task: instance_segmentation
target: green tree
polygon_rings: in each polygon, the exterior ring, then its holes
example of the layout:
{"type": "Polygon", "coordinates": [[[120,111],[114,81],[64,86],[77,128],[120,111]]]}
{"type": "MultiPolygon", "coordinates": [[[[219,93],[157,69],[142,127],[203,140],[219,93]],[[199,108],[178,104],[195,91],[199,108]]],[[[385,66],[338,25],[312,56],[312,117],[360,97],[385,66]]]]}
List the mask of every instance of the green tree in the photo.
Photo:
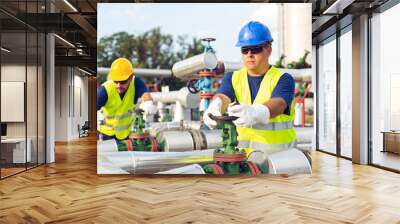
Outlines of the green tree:
{"type": "MultiPolygon", "coordinates": [[[[137,36],[123,32],[116,33],[109,36],[104,37],[100,39],[97,49],[98,53],[98,67],[110,67],[113,60],[119,57],[125,57],[131,60],[134,67],[139,68],[164,69],[171,69],[174,63],[192,56],[202,53],[204,48],[200,39],[195,38],[189,39],[187,35],[181,35],[177,37],[176,44],[180,48],[177,50],[174,49],[174,40],[171,34],[163,34],[160,28],[156,27],[137,36]]],[[[175,79],[176,78],[168,78],[170,79],[158,80],[154,80],[146,79],[146,81],[151,82],[157,81],[165,85],[169,85],[172,90],[182,87],[185,83],[175,79]]],[[[99,82],[106,79],[106,77],[98,77],[99,82]]]]}
{"type": "Polygon", "coordinates": [[[204,46],[201,41],[200,39],[194,38],[191,39],[191,42],[188,42],[188,36],[186,35],[181,35],[177,37],[177,45],[182,47],[181,48],[181,49],[176,52],[176,61],[179,61],[185,59],[189,57],[194,56],[203,52],[204,50],[204,46]]]}
{"type": "Polygon", "coordinates": [[[129,34],[125,32],[120,32],[103,38],[99,41],[97,49],[98,55],[98,63],[99,67],[108,67],[111,65],[112,61],[119,57],[125,57],[129,59],[133,59],[134,50],[136,44],[136,40],[134,36],[129,34]]]}

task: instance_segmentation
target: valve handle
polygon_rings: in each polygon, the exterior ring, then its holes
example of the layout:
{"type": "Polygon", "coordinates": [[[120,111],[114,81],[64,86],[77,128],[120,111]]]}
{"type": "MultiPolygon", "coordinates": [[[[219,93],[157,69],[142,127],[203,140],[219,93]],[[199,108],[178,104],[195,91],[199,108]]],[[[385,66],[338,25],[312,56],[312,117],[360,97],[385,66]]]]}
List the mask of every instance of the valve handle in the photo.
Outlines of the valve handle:
{"type": "Polygon", "coordinates": [[[210,113],[208,114],[211,119],[217,121],[233,121],[237,119],[239,118],[235,116],[230,116],[226,115],[218,116],[213,115],[210,113]]]}
{"type": "Polygon", "coordinates": [[[212,41],[215,41],[217,39],[215,38],[210,37],[208,38],[203,38],[200,40],[210,42],[212,41]]]}
{"type": "Polygon", "coordinates": [[[193,94],[195,94],[199,92],[201,90],[199,90],[195,87],[195,83],[198,81],[195,79],[191,79],[187,84],[188,91],[193,94]]]}

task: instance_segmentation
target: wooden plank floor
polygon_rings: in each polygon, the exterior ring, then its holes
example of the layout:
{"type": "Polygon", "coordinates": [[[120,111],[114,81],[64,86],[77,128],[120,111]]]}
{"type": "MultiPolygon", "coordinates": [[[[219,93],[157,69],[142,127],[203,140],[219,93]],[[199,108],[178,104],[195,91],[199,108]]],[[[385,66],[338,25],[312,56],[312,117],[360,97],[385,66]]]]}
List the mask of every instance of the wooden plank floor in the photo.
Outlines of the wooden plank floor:
{"type": "Polygon", "coordinates": [[[398,170],[400,170],[400,154],[397,154],[389,152],[383,152],[376,150],[373,155],[373,163],[379,165],[387,167],[398,170]]]}
{"type": "Polygon", "coordinates": [[[0,181],[0,223],[173,223],[381,223],[400,223],[400,175],[368,166],[351,165],[351,162],[318,152],[313,153],[314,166],[312,175],[291,176],[287,178],[278,176],[250,177],[227,177],[221,178],[199,177],[166,177],[160,178],[124,176],[97,176],[96,171],[96,143],[94,138],[86,138],[80,141],[65,144],[56,144],[56,163],[40,167],[0,181]]]}

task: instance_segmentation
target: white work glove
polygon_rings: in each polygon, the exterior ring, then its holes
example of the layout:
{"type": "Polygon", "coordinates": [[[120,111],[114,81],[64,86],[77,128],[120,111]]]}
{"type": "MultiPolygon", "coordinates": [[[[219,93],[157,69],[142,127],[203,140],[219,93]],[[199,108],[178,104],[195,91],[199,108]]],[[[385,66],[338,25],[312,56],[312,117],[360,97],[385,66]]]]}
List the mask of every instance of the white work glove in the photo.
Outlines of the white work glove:
{"type": "Polygon", "coordinates": [[[270,117],[270,112],[268,107],[264,105],[261,104],[245,105],[236,104],[228,107],[228,112],[229,116],[235,116],[239,118],[232,122],[238,127],[251,127],[256,124],[268,124],[270,117]]]}
{"type": "Polygon", "coordinates": [[[156,114],[157,112],[157,108],[150,99],[149,101],[145,101],[141,102],[141,105],[140,103],[139,108],[143,110],[144,112],[144,114],[156,114]]]}
{"type": "Polygon", "coordinates": [[[213,99],[210,104],[206,111],[204,112],[203,117],[204,124],[206,124],[210,129],[214,129],[217,125],[217,123],[216,121],[211,119],[208,114],[211,114],[215,116],[221,116],[221,110],[222,102],[221,98],[217,97],[213,99]]]}

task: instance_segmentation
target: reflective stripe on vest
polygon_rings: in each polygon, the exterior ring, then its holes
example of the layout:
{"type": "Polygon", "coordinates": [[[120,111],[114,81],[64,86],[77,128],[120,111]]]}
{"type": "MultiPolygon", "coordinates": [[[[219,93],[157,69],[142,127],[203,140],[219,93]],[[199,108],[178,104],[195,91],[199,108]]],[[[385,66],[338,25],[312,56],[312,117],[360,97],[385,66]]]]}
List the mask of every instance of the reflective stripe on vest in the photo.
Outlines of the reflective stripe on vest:
{"type": "Polygon", "coordinates": [[[120,131],[126,129],[130,129],[130,127],[131,125],[114,126],[109,124],[104,124],[105,126],[115,129],[116,131],[120,131]]]}
{"type": "MultiPolygon", "coordinates": [[[[282,114],[270,119],[268,124],[256,124],[251,127],[242,128],[240,127],[237,128],[238,136],[238,140],[240,143],[239,147],[244,148],[247,150],[252,149],[258,149],[271,152],[290,148],[295,144],[296,134],[293,123],[294,119],[294,99],[289,107],[290,107],[290,115],[282,114]]],[[[247,70],[245,67],[233,73],[232,78],[232,85],[234,89],[236,101],[237,102],[244,105],[259,104],[265,104],[270,98],[280,78],[283,74],[281,71],[273,66],[271,66],[263,78],[256,96],[253,102],[251,100],[251,93],[248,80],[247,70]]]]}
{"type": "Polygon", "coordinates": [[[291,142],[286,144],[266,144],[258,142],[246,140],[239,140],[238,143],[238,148],[250,148],[258,151],[269,152],[285,150],[289,149],[295,146],[295,142],[291,142]]]}
{"type": "Polygon", "coordinates": [[[130,117],[133,113],[133,110],[127,110],[129,111],[124,114],[116,116],[105,116],[105,119],[111,119],[122,120],[122,119],[130,117]]]}
{"type": "Polygon", "coordinates": [[[290,129],[294,127],[293,121],[289,121],[287,122],[274,122],[266,124],[256,124],[252,126],[252,128],[260,130],[283,130],[290,129]]]}

